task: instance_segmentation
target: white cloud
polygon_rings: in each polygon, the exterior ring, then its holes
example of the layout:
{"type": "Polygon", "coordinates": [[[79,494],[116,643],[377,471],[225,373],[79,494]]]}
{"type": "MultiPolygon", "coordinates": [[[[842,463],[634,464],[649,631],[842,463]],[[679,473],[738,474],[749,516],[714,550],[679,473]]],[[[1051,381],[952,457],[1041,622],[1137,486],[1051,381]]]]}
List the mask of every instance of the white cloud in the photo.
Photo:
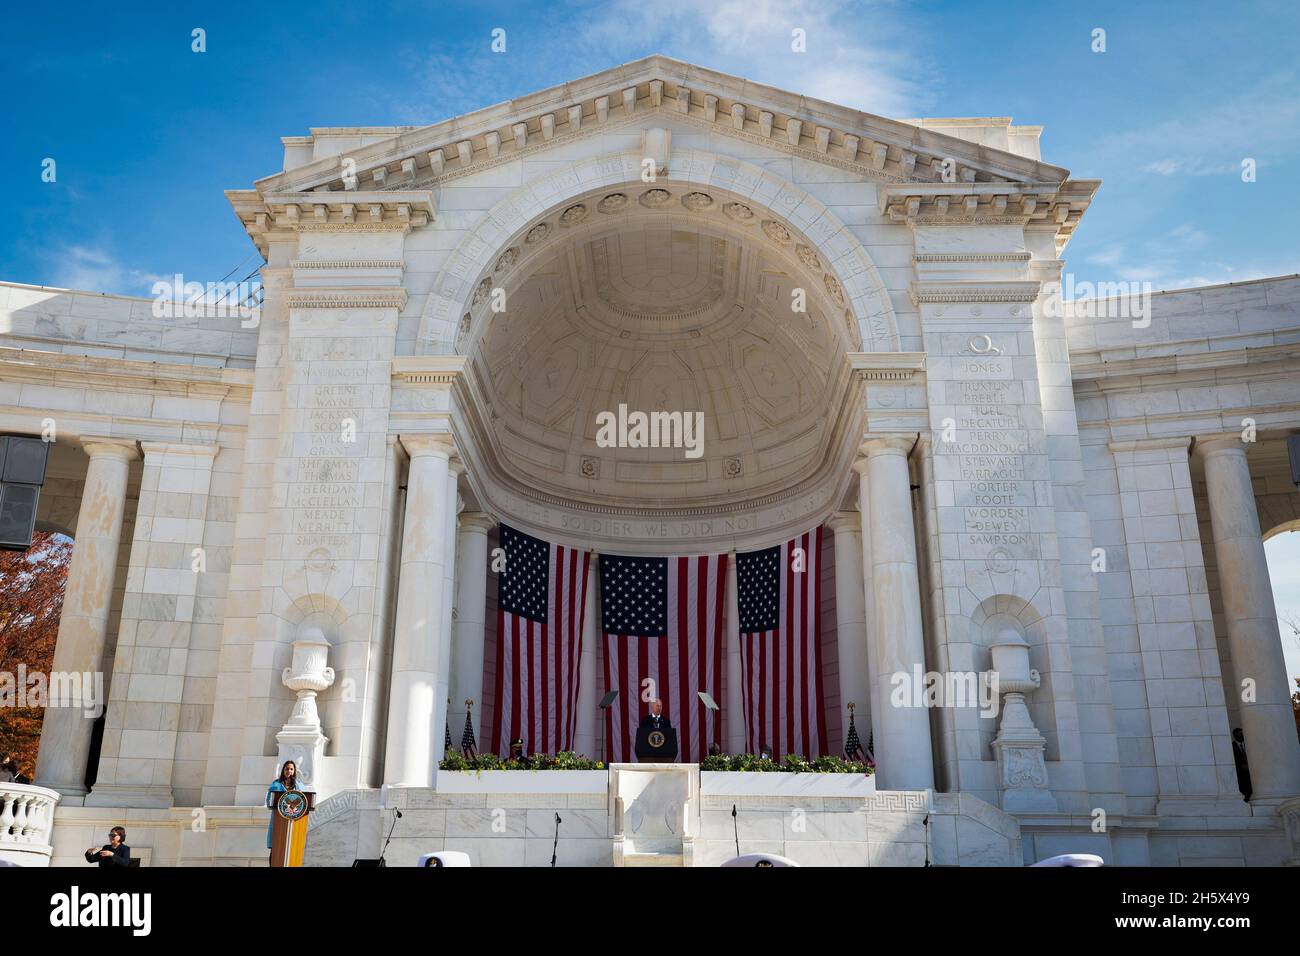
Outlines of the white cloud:
{"type": "Polygon", "coordinates": [[[915,116],[930,104],[941,77],[938,68],[910,44],[917,35],[914,28],[904,29],[897,11],[888,4],[849,3],[842,0],[726,0],[707,7],[694,0],[665,0],[651,5],[641,0],[609,0],[557,8],[565,15],[530,23],[527,30],[507,28],[505,54],[492,54],[486,37],[454,50],[408,50],[406,58],[416,84],[393,106],[407,122],[430,123],[657,52],[665,55],[813,97],[887,116],[915,116]],[[805,30],[807,53],[791,52],[792,30],[805,30]]]}
{"type": "Polygon", "coordinates": [[[77,245],[69,245],[54,254],[58,264],[55,271],[53,285],[77,291],[102,292],[126,295],[147,295],[153,283],[170,277],[131,268],[120,263],[107,251],[102,248],[77,245]]]}
{"type": "Polygon", "coordinates": [[[1185,114],[1107,136],[1100,144],[1102,154],[1146,159],[1137,166],[1138,171],[1163,176],[1240,175],[1242,160],[1250,158],[1261,168],[1300,153],[1300,99],[1295,92],[1300,83],[1300,72],[1293,65],[1265,76],[1249,89],[1231,92],[1214,102],[1199,102],[1185,114]]]}

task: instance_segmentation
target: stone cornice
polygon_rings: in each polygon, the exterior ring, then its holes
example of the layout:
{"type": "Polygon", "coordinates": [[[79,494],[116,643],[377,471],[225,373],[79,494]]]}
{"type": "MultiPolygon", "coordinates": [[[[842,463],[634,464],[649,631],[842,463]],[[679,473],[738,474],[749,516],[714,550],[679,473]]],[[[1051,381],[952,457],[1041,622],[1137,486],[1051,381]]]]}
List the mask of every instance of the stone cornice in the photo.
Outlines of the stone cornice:
{"type": "Polygon", "coordinates": [[[255,190],[228,190],[226,194],[243,226],[259,250],[266,256],[268,237],[274,233],[365,233],[404,232],[426,225],[437,217],[432,193],[428,190],[416,190],[327,192],[323,191],[264,194],[255,190]]]}
{"type": "Polygon", "coordinates": [[[909,294],[913,305],[959,303],[1034,303],[1041,293],[1041,283],[1037,281],[974,281],[966,282],[944,281],[914,281],[909,284],[909,294]]]}
{"type": "MultiPolygon", "coordinates": [[[[1246,344],[1234,349],[1224,348],[1185,353],[1139,356],[1131,354],[1134,349],[1096,350],[1070,350],[1072,380],[1078,382],[1091,381],[1104,390],[1142,387],[1141,377],[1157,375],[1174,375],[1185,372],[1208,371],[1300,359],[1300,342],[1268,346],[1253,346],[1246,344]]],[[[1172,347],[1179,343],[1162,343],[1162,349],[1172,347]]],[[[1190,344],[1203,344],[1205,340],[1190,340],[1190,344]]]]}
{"type": "Polygon", "coordinates": [[[466,376],[469,364],[469,357],[462,355],[435,356],[404,356],[393,358],[392,375],[406,385],[419,386],[433,385],[437,386],[454,385],[466,376]]]}
{"type": "Polygon", "coordinates": [[[0,348],[0,378],[11,381],[50,385],[68,384],[95,387],[109,392],[116,389],[151,390],[173,394],[204,394],[217,397],[228,396],[242,402],[251,400],[254,370],[71,355],[57,352],[41,352],[25,349],[0,348]]]}
{"type": "Polygon", "coordinates": [[[942,132],[816,100],[660,56],[651,57],[430,126],[389,130],[390,138],[261,179],[257,185],[263,193],[282,189],[343,191],[343,163],[355,164],[355,182],[363,188],[389,189],[455,174],[518,156],[537,145],[563,142],[594,126],[658,110],[716,129],[839,163],[851,163],[865,172],[900,181],[940,181],[945,159],[954,176],[964,181],[1065,181],[1067,171],[1014,153],[976,144],[942,132]]]}
{"type": "Polygon", "coordinates": [[[331,288],[327,289],[286,289],[283,294],[288,308],[335,309],[402,309],[408,300],[405,288],[387,289],[363,288],[345,289],[331,288]]]}
{"type": "Polygon", "coordinates": [[[920,225],[1017,225],[1027,228],[1046,228],[1055,232],[1058,253],[1066,245],[1100,185],[1096,180],[1072,180],[1062,183],[1009,183],[953,182],[889,185],[878,188],[878,205],[881,213],[913,227],[920,225]]]}
{"type": "Polygon", "coordinates": [[[1114,453],[1120,454],[1160,450],[1181,450],[1185,451],[1190,447],[1192,439],[1190,436],[1177,436],[1173,437],[1158,437],[1138,439],[1112,440],[1107,443],[1108,448],[1114,453]]]}
{"type": "Polygon", "coordinates": [[[1005,253],[992,253],[961,252],[957,253],[940,253],[918,254],[913,256],[914,262],[921,263],[1028,262],[1032,261],[1032,255],[1027,252],[1005,253]]]}
{"type": "Polygon", "coordinates": [[[146,440],[141,440],[140,446],[144,453],[147,461],[151,455],[183,455],[213,459],[222,449],[219,445],[184,442],[173,442],[146,440]]]}
{"type": "Polygon", "coordinates": [[[925,371],[927,353],[849,353],[847,357],[854,373],[859,380],[865,382],[882,381],[905,382],[920,379],[925,371]]]}

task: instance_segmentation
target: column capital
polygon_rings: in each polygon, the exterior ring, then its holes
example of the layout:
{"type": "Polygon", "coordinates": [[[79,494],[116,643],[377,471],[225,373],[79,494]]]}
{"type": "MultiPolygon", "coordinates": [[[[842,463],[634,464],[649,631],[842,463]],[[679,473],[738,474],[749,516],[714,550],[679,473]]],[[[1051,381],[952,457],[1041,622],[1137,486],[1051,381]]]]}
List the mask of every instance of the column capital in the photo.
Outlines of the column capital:
{"type": "Polygon", "coordinates": [[[400,435],[400,440],[409,457],[413,458],[430,456],[450,459],[457,449],[454,440],[450,434],[442,433],[430,433],[426,434],[416,433],[400,435]]]}
{"type": "Polygon", "coordinates": [[[1211,455],[1224,452],[1236,454],[1245,457],[1250,443],[1242,441],[1240,433],[1234,432],[1196,437],[1193,452],[1204,459],[1211,455]]]}
{"type": "Polygon", "coordinates": [[[825,523],[835,534],[848,533],[861,533],[861,517],[860,513],[848,511],[834,513],[825,523]]]}
{"type": "Polygon", "coordinates": [[[111,438],[96,436],[81,436],[82,446],[88,456],[93,459],[98,457],[115,458],[125,461],[133,461],[140,457],[138,443],[132,439],[111,438]]]}
{"type": "Polygon", "coordinates": [[[873,458],[888,455],[899,455],[907,457],[919,439],[919,433],[904,433],[869,437],[863,440],[859,447],[858,454],[867,458],[873,458]]]}
{"type": "Polygon", "coordinates": [[[497,519],[490,514],[479,511],[467,511],[460,514],[460,531],[465,532],[471,532],[487,534],[497,523],[497,519]]]}

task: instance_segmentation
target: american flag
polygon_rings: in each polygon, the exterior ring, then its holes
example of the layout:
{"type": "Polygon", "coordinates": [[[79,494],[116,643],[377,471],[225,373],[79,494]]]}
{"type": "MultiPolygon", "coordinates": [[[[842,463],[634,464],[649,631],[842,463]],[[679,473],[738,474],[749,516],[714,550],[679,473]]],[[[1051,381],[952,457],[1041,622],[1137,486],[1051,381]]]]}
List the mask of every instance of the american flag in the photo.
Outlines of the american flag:
{"type": "Polygon", "coordinates": [[[525,754],[549,754],[573,749],[579,681],[579,665],[590,553],[552,544],[502,525],[499,544],[505,553],[505,565],[499,579],[494,749],[501,757],[508,754],[511,739],[522,738],[525,754]]]}
{"type": "Polygon", "coordinates": [[[606,759],[612,762],[633,761],[636,730],[642,716],[650,711],[642,693],[663,700],[663,713],[677,730],[680,762],[697,762],[720,735],[720,721],[706,710],[696,693],[703,690],[718,700],[723,661],[724,605],[727,555],[685,557],[629,557],[601,555],[600,566],[606,687],[620,692],[615,704],[606,711],[606,759]]]}
{"type": "Polygon", "coordinates": [[[776,760],[789,753],[809,757],[827,753],[820,657],[820,560],[823,530],[819,527],[781,545],[760,551],[737,554],[737,576],[742,665],[742,695],[746,721],[746,750],[751,754],[765,747],[776,760]]]}

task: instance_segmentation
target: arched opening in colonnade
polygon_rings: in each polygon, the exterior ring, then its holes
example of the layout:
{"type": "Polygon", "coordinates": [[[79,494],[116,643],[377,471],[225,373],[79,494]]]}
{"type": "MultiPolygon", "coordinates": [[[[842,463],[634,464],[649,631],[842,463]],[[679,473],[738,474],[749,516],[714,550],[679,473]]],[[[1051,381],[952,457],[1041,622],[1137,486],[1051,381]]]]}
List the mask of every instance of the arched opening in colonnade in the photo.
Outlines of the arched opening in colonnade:
{"type": "MultiPolygon", "coordinates": [[[[816,242],[794,225],[789,204],[784,214],[725,188],[667,177],[652,183],[621,181],[575,193],[537,212],[506,236],[493,234],[491,251],[475,246],[485,271],[472,281],[451,265],[431,298],[460,314],[453,335],[432,306],[421,335],[430,350],[453,350],[468,356],[467,390],[452,416],[473,499],[465,507],[490,512],[508,526],[545,540],[604,555],[680,556],[752,551],[778,546],[815,529],[857,499],[853,465],[865,423],[863,385],[850,363],[852,352],[897,349],[897,332],[887,294],[857,241],[823,209],[816,242]],[[842,269],[851,269],[856,285],[841,280],[842,269]]],[[[820,664],[829,753],[841,753],[845,723],[836,683],[833,535],[824,533],[815,564],[819,576],[820,664]]],[[[480,734],[495,735],[496,578],[489,582],[480,734]]],[[[865,709],[856,715],[865,745],[871,731],[865,709]]]]}

